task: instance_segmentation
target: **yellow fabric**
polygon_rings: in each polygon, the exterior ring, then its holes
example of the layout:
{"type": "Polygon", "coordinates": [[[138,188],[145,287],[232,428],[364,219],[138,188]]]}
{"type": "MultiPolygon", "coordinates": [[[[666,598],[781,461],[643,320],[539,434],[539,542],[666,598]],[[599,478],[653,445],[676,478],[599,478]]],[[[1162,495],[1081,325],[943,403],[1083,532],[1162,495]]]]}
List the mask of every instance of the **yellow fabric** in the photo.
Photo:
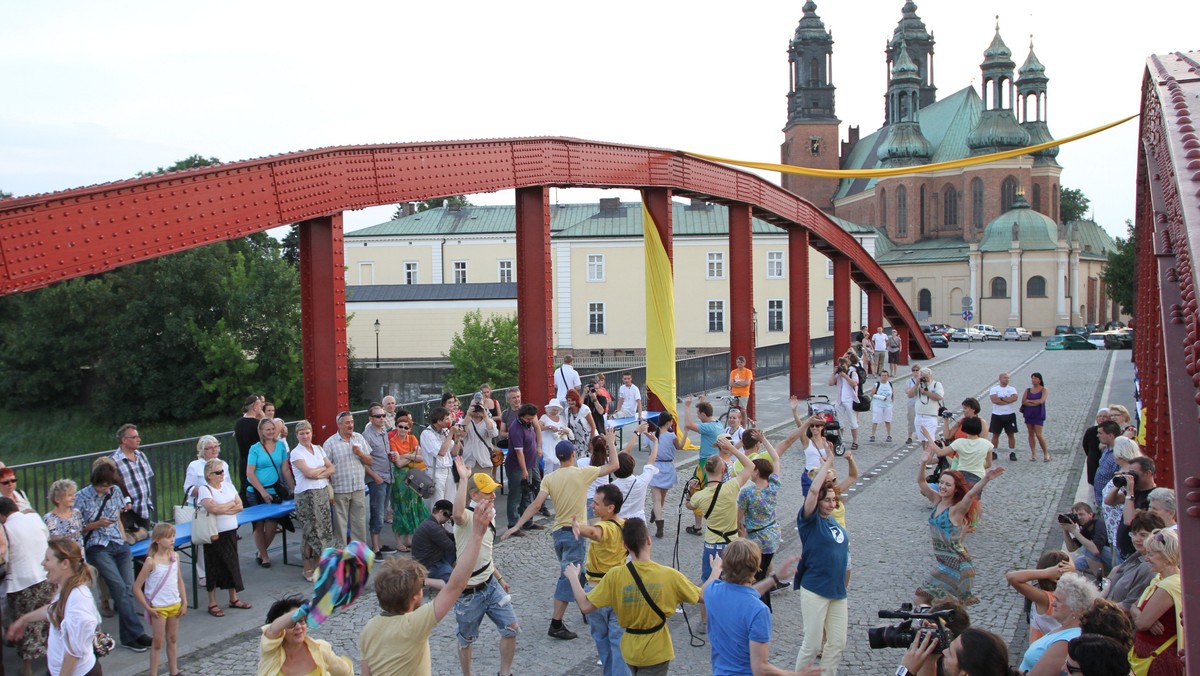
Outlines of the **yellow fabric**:
{"type": "Polygon", "coordinates": [[[546,475],[542,480],[541,489],[552,498],[555,509],[554,529],[572,526],[573,518],[578,518],[579,523],[587,523],[586,506],[586,497],[587,489],[600,474],[600,467],[589,466],[585,467],[571,466],[561,468],[546,475]]]}
{"type": "Polygon", "coordinates": [[[589,580],[596,581],[611,569],[615,567],[624,565],[626,561],[626,551],[623,544],[622,533],[623,519],[599,521],[596,526],[602,529],[602,538],[598,541],[592,541],[589,547],[586,562],[586,570],[589,580]],[[595,576],[591,575],[592,571],[601,575],[595,576]]]}
{"type": "MultiPolygon", "coordinates": [[[[468,586],[474,586],[486,581],[493,576],[495,568],[493,562],[494,533],[489,527],[484,533],[478,557],[472,567],[472,572],[486,565],[486,569],[470,578],[467,582],[468,586]]],[[[467,510],[463,512],[463,524],[454,523],[454,538],[456,549],[456,556],[462,558],[466,553],[473,528],[474,511],[467,510]]]]}
{"type": "Polygon", "coordinates": [[[692,496],[691,503],[699,515],[703,516],[712,502],[714,494],[718,485],[723,486],[717,498],[717,504],[705,521],[704,542],[712,544],[721,544],[728,541],[712,531],[727,533],[734,531],[727,536],[730,541],[738,539],[737,530],[737,502],[739,487],[736,481],[727,481],[720,484],[713,482],[692,496]]]}
{"type": "MultiPolygon", "coordinates": [[[[748,459],[752,461],[752,462],[757,459],[765,459],[770,460],[770,455],[768,451],[763,449],[748,455],[748,459]]],[[[744,468],[740,461],[735,459],[732,472],[735,477],[740,474],[744,468]]],[[[774,468],[777,473],[779,468],[774,468]]]]}
{"type": "MultiPolygon", "coordinates": [[[[354,670],[350,658],[336,655],[329,642],[305,636],[305,643],[317,667],[314,672],[323,676],[353,676],[354,670]]],[[[266,631],[269,625],[263,625],[260,641],[260,655],[256,676],[277,676],[281,673],[285,656],[282,644],[285,633],[273,639],[266,636],[266,631]]]]}
{"type": "Polygon", "coordinates": [[[831,516],[844,528],[846,528],[845,515],[845,504],[839,499],[837,507],[831,512],[831,516]]]}
{"type": "Polygon", "coordinates": [[[882,178],[895,176],[937,172],[982,164],[1022,156],[1082,139],[1122,124],[1139,116],[1135,114],[1084,132],[1060,139],[1016,149],[944,162],[914,166],[880,169],[836,170],[810,168],[770,163],[743,161],[696,153],[680,151],[695,157],[721,163],[784,173],[831,178],[882,178]]]}
{"type": "MultiPolygon", "coordinates": [[[[1183,632],[1183,622],[1182,607],[1183,603],[1182,594],[1181,575],[1176,573],[1163,579],[1160,574],[1156,575],[1144,591],[1136,604],[1139,608],[1143,606],[1157,590],[1161,588],[1171,596],[1175,615],[1177,635],[1183,632]]],[[[1184,645],[1179,645],[1179,649],[1183,649],[1184,645]]]]}
{"type": "Polygon", "coordinates": [[[672,263],[668,257],[654,220],[646,206],[647,199],[643,194],[643,213],[646,307],[646,388],[655,394],[667,412],[677,421],[675,366],[675,325],[673,272],[672,263]]]}
{"type": "Polygon", "coordinates": [[[740,387],[732,387],[731,394],[738,397],[748,397],[750,394],[750,384],[753,380],[753,373],[751,369],[747,368],[735,369],[731,370],[730,379],[743,380],[747,381],[747,385],[740,387]]]}
{"type": "MultiPolygon", "coordinates": [[[[587,594],[589,601],[598,607],[614,607],[619,625],[624,628],[651,629],[661,621],[644,599],[626,566],[622,565],[609,571],[595,588],[587,594]]],[[[654,562],[639,562],[633,564],[655,604],[669,619],[679,603],[697,603],[700,597],[700,589],[678,571],[654,562]]],[[[655,665],[675,658],[669,627],[664,625],[661,630],[652,634],[623,634],[621,641],[621,652],[626,663],[631,666],[641,667],[655,665]]]]}
{"type": "Polygon", "coordinates": [[[183,606],[182,601],[165,606],[152,606],[155,613],[164,618],[170,618],[179,616],[183,606]]]}
{"type": "Polygon", "coordinates": [[[689,438],[685,436],[684,448],[681,450],[694,451],[700,450],[698,445],[689,438]]]}
{"type": "Polygon", "coordinates": [[[1147,427],[1146,423],[1147,419],[1147,409],[1143,406],[1140,410],[1139,421],[1139,426],[1135,440],[1138,444],[1140,449],[1145,447],[1147,427]]]}
{"type": "Polygon", "coordinates": [[[413,612],[400,615],[376,616],[369,621],[360,638],[362,661],[368,665],[372,674],[379,676],[400,676],[412,674],[428,674],[432,673],[429,635],[437,623],[433,603],[426,603],[413,612]]]}

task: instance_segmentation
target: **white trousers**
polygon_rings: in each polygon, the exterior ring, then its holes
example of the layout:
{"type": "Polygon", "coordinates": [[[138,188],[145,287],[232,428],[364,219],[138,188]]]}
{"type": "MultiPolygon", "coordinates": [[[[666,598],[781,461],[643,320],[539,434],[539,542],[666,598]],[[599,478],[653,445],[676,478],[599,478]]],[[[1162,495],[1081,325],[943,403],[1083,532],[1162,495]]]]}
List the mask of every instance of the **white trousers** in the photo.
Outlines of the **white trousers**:
{"type": "Polygon", "coordinates": [[[821,665],[823,676],[835,676],[846,644],[848,624],[848,599],[833,600],[821,596],[802,587],[800,591],[802,618],[804,633],[803,641],[795,665],[795,671],[801,671],[814,661],[818,652],[822,652],[821,665]],[[821,645],[823,632],[825,636],[824,646],[821,645]]]}

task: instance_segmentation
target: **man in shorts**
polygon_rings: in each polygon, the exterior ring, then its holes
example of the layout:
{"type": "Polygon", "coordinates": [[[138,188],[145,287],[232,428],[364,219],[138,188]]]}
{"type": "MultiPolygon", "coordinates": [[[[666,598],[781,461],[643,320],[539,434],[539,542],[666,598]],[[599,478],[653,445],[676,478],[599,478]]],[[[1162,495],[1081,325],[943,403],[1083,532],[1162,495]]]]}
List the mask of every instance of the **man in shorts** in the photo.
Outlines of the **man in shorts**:
{"type": "Polygon", "coordinates": [[[989,427],[993,433],[991,441],[994,448],[998,446],[1000,435],[1003,430],[1008,436],[1009,461],[1017,461],[1015,450],[1015,435],[1018,429],[1016,415],[1020,396],[1017,390],[1009,384],[1009,373],[1000,373],[997,385],[990,387],[989,398],[992,404],[992,411],[989,427]]]}
{"type": "Polygon", "coordinates": [[[911,368],[911,374],[909,378],[904,381],[906,400],[908,428],[908,436],[905,443],[910,445],[917,436],[917,429],[915,423],[917,396],[919,389],[919,379],[920,365],[914,364],[911,368]]]}
{"type": "Polygon", "coordinates": [[[931,368],[921,368],[918,374],[917,393],[915,411],[916,415],[915,420],[918,441],[928,450],[932,448],[937,438],[937,430],[940,418],[938,413],[944,398],[944,389],[941,382],[934,380],[931,368]]]}

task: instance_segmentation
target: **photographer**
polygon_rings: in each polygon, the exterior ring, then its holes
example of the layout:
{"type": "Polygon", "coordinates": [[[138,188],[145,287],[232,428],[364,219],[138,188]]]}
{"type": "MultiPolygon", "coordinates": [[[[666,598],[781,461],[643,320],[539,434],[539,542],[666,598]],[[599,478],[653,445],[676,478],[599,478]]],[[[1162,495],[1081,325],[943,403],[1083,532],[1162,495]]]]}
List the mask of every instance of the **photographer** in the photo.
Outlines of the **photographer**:
{"type": "Polygon", "coordinates": [[[937,436],[939,413],[944,397],[944,386],[938,381],[934,380],[931,369],[926,367],[920,370],[917,381],[917,401],[915,409],[915,423],[917,431],[917,440],[924,445],[927,450],[932,448],[937,436]]]}
{"type": "Polygon", "coordinates": [[[1090,505],[1085,502],[1077,502],[1072,509],[1072,513],[1058,514],[1058,522],[1063,531],[1064,546],[1067,551],[1073,553],[1080,551],[1074,562],[1077,570],[1095,573],[1107,572],[1111,563],[1111,549],[1108,544],[1108,539],[1103,520],[1096,518],[1090,505]]]}
{"type": "Polygon", "coordinates": [[[858,370],[853,368],[849,358],[845,356],[838,359],[836,368],[827,384],[831,386],[838,386],[838,393],[836,399],[836,407],[843,421],[843,429],[850,429],[852,438],[851,450],[858,450],[858,414],[853,407],[859,400],[858,392],[860,381],[858,370]]]}
{"type": "Polygon", "coordinates": [[[583,394],[583,404],[591,413],[591,418],[597,429],[602,426],[606,418],[609,402],[608,398],[599,391],[598,382],[595,378],[592,382],[587,385],[583,394]]]}
{"type": "MultiPolygon", "coordinates": [[[[868,638],[871,649],[894,648],[907,648],[912,655],[927,633],[931,633],[934,639],[931,652],[935,654],[939,654],[970,627],[970,617],[964,606],[953,598],[947,598],[931,606],[925,605],[918,607],[916,612],[922,614],[942,614],[935,622],[924,618],[913,628],[915,618],[909,618],[894,626],[885,626],[868,629],[868,638]],[[950,611],[947,617],[946,611],[950,611]]],[[[923,665],[918,668],[913,665],[912,676],[938,676],[940,659],[924,660],[923,665]]],[[[912,612],[912,604],[902,604],[900,612],[912,612]]]]}
{"type": "Polygon", "coordinates": [[[1116,544],[1123,560],[1135,552],[1129,533],[1129,526],[1136,510],[1149,508],[1149,494],[1157,487],[1154,479],[1155,465],[1153,460],[1145,456],[1139,456],[1129,461],[1127,468],[1117,473],[1112,480],[1113,487],[1105,497],[1105,504],[1113,507],[1123,504],[1123,513],[1117,532],[1116,544]]]}
{"type": "MultiPolygon", "coordinates": [[[[1016,673],[1009,666],[1009,649],[1000,637],[988,631],[972,627],[967,629],[951,643],[949,647],[940,657],[933,660],[934,665],[940,660],[942,676],[1009,676],[1016,673]]],[[[934,632],[930,631],[921,634],[912,644],[896,672],[896,676],[907,676],[920,672],[934,655],[937,642],[934,632]]]]}

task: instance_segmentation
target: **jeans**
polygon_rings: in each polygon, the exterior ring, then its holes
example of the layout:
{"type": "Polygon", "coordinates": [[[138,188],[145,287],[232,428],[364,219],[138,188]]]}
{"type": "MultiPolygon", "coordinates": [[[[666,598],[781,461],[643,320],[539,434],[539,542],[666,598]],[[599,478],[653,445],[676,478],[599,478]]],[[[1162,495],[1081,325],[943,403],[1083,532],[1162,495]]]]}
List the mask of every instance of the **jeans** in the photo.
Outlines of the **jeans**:
{"type": "Polygon", "coordinates": [[[136,610],[132,591],[134,581],[131,550],[125,542],[110,541],[107,545],[90,547],[86,551],[86,560],[97,569],[108,588],[119,619],[119,641],[124,644],[131,643],[146,633],[136,610]]]}
{"type": "Polygon", "coordinates": [[[575,599],[571,586],[563,571],[569,563],[574,563],[583,568],[587,554],[587,539],[581,536],[577,538],[570,527],[564,527],[553,531],[552,536],[555,552],[560,564],[560,573],[554,594],[555,600],[573,603],[575,599]]]}
{"type": "MultiPolygon", "coordinates": [[[[594,642],[603,665],[603,676],[629,676],[630,672],[629,668],[624,662],[620,645],[624,630],[618,623],[614,609],[610,607],[602,607],[585,616],[594,642]]],[[[589,591],[594,587],[589,584],[586,589],[589,591]]]]}
{"type": "Polygon", "coordinates": [[[536,469],[530,472],[531,481],[524,481],[520,479],[521,475],[519,470],[510,472],[506,492],[506,508],[508,523],[508,527],[512,527],[536,497],[533,480],[537,474],[536,469]]]}
{"type": "Polygon", "coordinates": [[[335,493],[334,516],[334,532],[336,543],[344,546],[347,542],[347,530],[350,534],[349,539],[368,543],[366,528],[366,499],[364,490],[360,490],[344,493],[335,493]]]}
{"type": "Polygon", "coordinates": [[[804,637],[795,665],[795,670],[800,671],[813,662],[818,652],[822,652],[821,665],[824,674],[835,676],[846,644],[848,621],[848,599],[829,599],[801,587],[801,606],[804,637]],[[822,647],[822,629],[825,635],[825,641],[822,647]]]}
{"type": "Polygon", "coordinates": [[[385,512],[390,506],[389,496],[391,483],[368,483],[369,513],[369,531],[373,536],[382,533],[385,512]]]}
{"type": "Polygon", "coordinates": [[[509,596],[493,576],[487,582],[484,588],[472,593],[461,595],[453,607],[458,627],[457,634],[459,649],[469,648],[477,638],[480,625],[485,616],[493,621],[502,638],[516,638],[520,632],[516,615],[509,596]]]}

